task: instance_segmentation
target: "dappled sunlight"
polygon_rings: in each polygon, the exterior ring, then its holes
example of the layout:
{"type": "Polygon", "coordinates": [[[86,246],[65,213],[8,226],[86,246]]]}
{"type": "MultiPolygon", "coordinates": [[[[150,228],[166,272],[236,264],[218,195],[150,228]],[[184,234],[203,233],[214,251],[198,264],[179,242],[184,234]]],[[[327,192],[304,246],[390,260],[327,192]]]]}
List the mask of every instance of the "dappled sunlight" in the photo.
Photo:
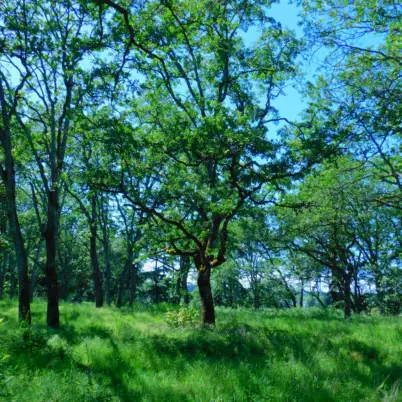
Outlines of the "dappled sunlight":
{"type": "MultiPolygon", "coordinates": [[[[171,328],[165,324],[165,315],[159,311],[141,306],[138,311],[126,309],[122,312],[114,308],[97,309],[86,303],[80,305],[62,304],[63,314],[69,324],[57,332],[34,325],[32,329],[19,329],[14,316],[15,303],[2,303],[1,317],[7,320],[0,328],[0,353],[9,355],[3,365],[9,372],[6,391],[10,397],[17,392],[21,401],[40,400],[45,382],[52,378],[51,383],[60,383],[52,390],[46,387],[49,397],[63,401],[73,401],[73,395],[105,400],[129,400],[134,397],[157,401],[224,400],[240,400],[266,398],[273,400],[323,401],[378,400],[402,377],[401,319],[357,317],[347,321],[338,321],[336,317],[306,318],[302,313],[293,315],[277,313],[255,312],[240,310],[218,309],[220,323],[214,328],[195,327],[171,328]],[[20,389],[21,380],[33,370],[29,392],[20,389]],[[80,320],[69,320],[79,315],[80,320]]],[[[45,303],[37,301],[34,305],[41,319],[45,313],[45,303]]]]}

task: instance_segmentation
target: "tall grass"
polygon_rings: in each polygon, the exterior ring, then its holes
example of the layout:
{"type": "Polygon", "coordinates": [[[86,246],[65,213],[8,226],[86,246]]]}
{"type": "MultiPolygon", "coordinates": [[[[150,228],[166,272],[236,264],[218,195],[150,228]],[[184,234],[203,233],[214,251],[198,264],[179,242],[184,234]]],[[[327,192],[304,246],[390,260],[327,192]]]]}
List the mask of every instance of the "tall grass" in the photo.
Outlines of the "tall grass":
{"type": "Polygon", "coordinates": [[[215,328],[170,328],[165,324],[166,306],[97,309],[90,303],[61,305],[62,329],[58,331],[45,329],[45,302],[35,301],[32,306],[34,324],[32,329],[21,328],[16,321],[18,305],[8,302],[0,302],[0,375],[0,401],[72,401],[333,401],[402,401],[400,382],[402,375],[402,318],[356,317],[346,321],[335,311],[324,312],[317,310],[262,311],[221,309],[217,311],[218,323],[215,328]]]}

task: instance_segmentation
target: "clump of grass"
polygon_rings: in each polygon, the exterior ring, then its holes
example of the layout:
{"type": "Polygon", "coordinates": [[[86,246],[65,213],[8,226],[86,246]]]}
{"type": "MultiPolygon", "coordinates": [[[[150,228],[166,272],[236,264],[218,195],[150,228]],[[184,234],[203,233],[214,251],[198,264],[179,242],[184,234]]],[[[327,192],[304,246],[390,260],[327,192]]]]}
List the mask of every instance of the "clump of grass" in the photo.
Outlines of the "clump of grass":
{"type": "Polygon", "coordinates": [[[165,323],[167,311],[181,311],[173,306],[136,306],[119,309],[112,307],[97,309],[89,302],[79,305],[61,304],[62,329],[58,331],[47,330],[44,324],[46,303],[37,300],[32,306],[34,324],[32,328],[21,328],[16,321],[17,311],[15,303],[0,302],[0,376],[0,401],[130,401],[134,400],[157,401],[392,401],[401,400],[400,380],[402,376],[402,319],[385,317],[356,317],[346,321],[341,318],[338,312],[295,309],[286,311],[234,309],[218,308],[217,313],[218,324],[211,328],[184,325],[170,326],[165,323]]]}

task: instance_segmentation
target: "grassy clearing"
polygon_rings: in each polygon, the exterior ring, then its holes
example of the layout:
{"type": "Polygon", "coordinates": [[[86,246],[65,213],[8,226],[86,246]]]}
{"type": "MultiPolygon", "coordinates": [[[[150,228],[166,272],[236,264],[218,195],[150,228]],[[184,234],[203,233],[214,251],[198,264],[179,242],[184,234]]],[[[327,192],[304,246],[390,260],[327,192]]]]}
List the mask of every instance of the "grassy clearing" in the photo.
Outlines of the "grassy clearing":
{"type": "Polygon", "coordinates": [[[308,312],[297,310],[284,312],[217,309],[218,325],[215,329],[195,328],[170,328],[164,323],[167,306],[97,309],[90,303],[61,305],[62,329],[56,332],[45,328],[45,302],[37,301],[32,305],[34,325],[32,329],[20,328],[16,323],[17,303],[0,302],[0,374],[0,401],[34,402],[45,401],[270,401],[402,401],[400,381],[402,377],[402,318],[358,317],[346,322],[334,312],[326,314],[313,310],[308,312]]]}

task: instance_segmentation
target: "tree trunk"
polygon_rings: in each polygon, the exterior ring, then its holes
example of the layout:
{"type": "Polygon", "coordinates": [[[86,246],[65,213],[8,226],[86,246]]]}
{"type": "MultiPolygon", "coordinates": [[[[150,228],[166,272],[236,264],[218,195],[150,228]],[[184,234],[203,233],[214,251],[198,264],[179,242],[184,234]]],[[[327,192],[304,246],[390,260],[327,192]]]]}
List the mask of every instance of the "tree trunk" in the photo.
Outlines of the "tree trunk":
{"type": "Polygon", "coordinates": [[[345,274],[344,277],[344,293],[345,303],[344,314],[345,318],[350,318],[351,316],[351,309],[352,305],[351,300],[351,277],[349,274],[345,274]]]}
{"type": "Polygon", "coordinates": [[[93,276],[95,292],[95,297],[96,307],[102,307],[103,305],[102,277],[102,273],[100,267],[97,255],[97,246],[96,242],[97,234],[96,217],[97,219],[96,204],[96,195],[94,195],[91,200],[92,210],[92,219],[90,223],[90,254],[93,272],[93,276]]]}
{"type": "Polygon", "coordinates": [[[190,267],[190,260],[188,256],[180,256],[179,272],[179,276],[176,282],[176,293],[177,301],[179,304],[183,295],[183,301],[185,305],[189,305],[189,295],[187,282],[188,274],[190,267]]]}
{"type": "Polygon", "coordinates": [[[301,279],[301,289],[300,293],[299,306],[303,308],[304,300],[304,281],[305,280],[301,279]]]}
{"type": "Polygon", "coordinates": [[[125,265],[125,266],[120,276],[118,291],[116,301],[116,307],[120,308],[121,307],[123,303],[124,291],[126,287],[126,283],[128,276],[128,272],[127,261],[125,265]]]}
{"type": "Polygon", "coordinates": [[[158,260],[156,257],[155,262],[155,264],[153,274],[153,283],[154,281],[153,288],[153,302],[156,304],[160,303],[159,302],[159,275],[158,260]]]}
{"type": "Polygon", "coordinates": [[[128,272],[127,261],[125,265],[125,266],[120,276],[118,291],[116,301],[116,307],[120,308],[121,307],[123,303],[124,291],[126,287],[126,283],[128,276],[128,272]]]}
{"type": "MultiPolygon", "coordinates": [[[[100,220],[99,220],[102,232],[103,240],[104,269],[105,299],[107,305],[111,305],[111,273],[110,256],[109,243],[108,220],[108,204],[105,208],[105,201],[102,196],[99,202],[100,220]]],[[[106,202],[108,202],[107,198],[106,202]]]]}
{"type": "Polygon", "coordinates": [[[39,261],[42,250],[42,241],[40,241],[39,245],[38,245],[35,257],[35,260],[33,264],[31,279],[30,292],[30,300],[32,303],[37,278],[38,274],[38,268],[40,268],[40,266],[39,261]]]}
{"type": "Polygon", "coordinates": [[[14,299],[15,297],[16,282],[15,269],[15,258],[13,253],[10,253],[8,262],[10,277],[10,299],[14,299]]]}
{"type": "Polygon", "coordinates": [[[132,306],[136,296],[137,278],[137,264],[133,264],[131,261],[130,268],[130,290],[129,305],[132,306]]]}
{"type": "Polygon", "coordinates": [[[319,295],[320,294],[313,293],[315,292],[310,292],[310,295],[315,298],[324,309],[327,309],[327,307],[323,301],[321,299],[319,295]]]}
{"type": "Polygon", "coordinates": [[[339,272],[334,269],[331,269],[331,274],[330,291],[331,298],[333,303],[335,303],[341,300],[342,300],[339,290],[340,281],[339,272]]]}
{"type": "Polygon", "coordinates": [[[198,273],[197,282],[201,300],[202,312],[202,324],[215,324],[215,312],[213,299],[210,280],[211,272],[211,267],[208,261],[204,267],[199,256],[195,256],[194,259],[195,264],[198,273]]]}
{"type": "Polygon", "coordinates": [[[254,308],[255,310],[259,309],[261,304],[260,302],[260,298],[259,293],[258,284],[256,284],[253,290],[253,295],[254,295],[253,299],[254,308]]]}
{"type": "MultiPolygon", "coordinates": [[[[19,292],[19,321],[26,321],[30,326],[31,322],[31,317],[29,291],[30,286],[28,276],[28,261],[22,233],[17,213],[15,173],[14,162],[11,151],[12,150],[10,132],[6,130],[3,137],[3,142],[5,157],[5,170],[3,173],[3,181],[5,185],[7,201],[7,212],[9,224],[9,228],[10,236],[13,241],[18,272],[19,292]]],[[[15,285],[15,261],[13,255],[12,273],[12,297],[14,297],[15,285]]]]}
{"type": "Polygon", "coordinates": [[[124,292],[127,287],[127,280],[129,277],[130,283],[129,285],[130,289],[130,305],[132,305],[131,287],[132,277],[131,279],[133,267],[133,257],[132,246],[128,244],[127,249],[126,261],[124,268],[120,276],[118,291],[116,302],[116,307],[121,307],[123,302],[124,292]]]}
{"type": "Polygon", "coordinates": [[[176,304],[180,304],[181,298],[181,276],[179,275],[176,279],[176,287],[174,299],[174,303],[176,304]]]}
{"type": "Polygon", "coordinates": [[[190,297],[188,289],[188,274],[189,270],[187,270],[182,276],[182,280],[181,287],[183,294],[183,302],[185,305],[189,305],[190,299],[190,297]]]}
{"type": "Polygon", "coordinates": [[[364,296],[361,289],[359,282],[357,268],[354,273],[354,283],[355,309],[357,314],[359,314],[365,310],[367,306],[364,299],[364,296]]]}
{"type": "Polygon", "coordinates": [[[107,305],[111,305],[111,294],[110,290],[111,276],[111,270],[109,254],[109,238],[106,232],[106,229],[104,229],[103,242],[104,250],[105,272],[105,295],[106,303],[107,305]]]}
{"type": "Polygon", "coordinates": [[[383,278],[381,271],[377,266],[373,271],[374,280],[376,291],[376,297],[377,305],[380,309],[380,313],[383,314],[385,313],[385,305],[384,301],[385,297],[382,282],[382,276],[383,278]]]}
{"type": "Polygon", "coordinates": [[[46,260],[45,271],[47,283],[47,294],[48,298],[47,311],[47,325],[52,328],[60,328],[59,311],[59,301],[58,286],[56,265],[57,247],[58,208],[58,195],[57,190],[49,190],[48,196],[47,226],[44,235],[46,246],[46,260]]]}
{"type": "MultiPolygon", "coordinates": [[[[4,152],[4,168],[2,165],[0,170],[3,183],[5,188],[7,209],[7,214],[10,236],[14,243],[15,253],[18,271],[19,291],[19,321],[26,321],[30,326],[31,322],[31,317],[29,293],[28,264],[27,256],[17,212],[16,195],[15,164],[12,152],[13,148],[11,133],[11,122],[12,114],[8,107],[3,84],[3,77],[0,80],[0,104],[2,121],[0,123],[0,143],[4,152]]],[[[25,81],[21,81],[22,86],[25,81]]]]}
{"type": "MultiPolygon", "coordinates": [[[[285,277],[282,273],[280,269],[276,269],[279,274],[286,290],[287,291],[289,296],[292,301],[293,307],[297,307],[297,299],[292,290],[289,286],[285,277]]],[[[289,304],[287,303],[286,303],[287,305],[289,304]]],[[[289,307],[290,309],[290,306],[289,307]]]]}
{"type": "Polygon", "coordinates": [[[6,252],[4,252],[2,262],[0,266],[0,300],[4,299],[3,298],[3,293],[5,277],[6,272],[7,264],[8,257],[6,252]]]}

